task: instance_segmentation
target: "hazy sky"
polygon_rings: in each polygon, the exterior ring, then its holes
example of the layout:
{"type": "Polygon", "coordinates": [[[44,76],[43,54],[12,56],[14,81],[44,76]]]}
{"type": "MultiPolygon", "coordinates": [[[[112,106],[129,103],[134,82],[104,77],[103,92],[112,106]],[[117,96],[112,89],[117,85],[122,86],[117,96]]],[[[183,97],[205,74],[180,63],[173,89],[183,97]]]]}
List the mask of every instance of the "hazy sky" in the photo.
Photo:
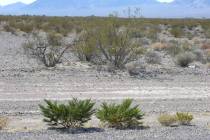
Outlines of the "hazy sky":
{"type": "Polygon", "coordinates": [[[5,5],[17,2],[22,2],[28,4],[36,0],[0,0],[0,5],[5,5]]]}
{"type": "MultiPolygon", "coordinates": [[[[17,2],[22,2],[28,4],[34,1],[37,1],[35,0],[0,0],[0,5],[5,5],[17,2]]],[[[164,2],[170,2],[174,0],[159,0],[157,1],[164,2]]]]}

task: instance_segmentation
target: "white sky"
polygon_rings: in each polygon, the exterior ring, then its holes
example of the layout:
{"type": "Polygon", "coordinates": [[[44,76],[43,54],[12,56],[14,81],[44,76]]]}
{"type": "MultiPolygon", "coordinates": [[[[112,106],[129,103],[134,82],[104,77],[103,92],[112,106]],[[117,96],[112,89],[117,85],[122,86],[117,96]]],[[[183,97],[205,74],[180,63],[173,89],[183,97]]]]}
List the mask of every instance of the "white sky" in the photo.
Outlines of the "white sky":
{"type": "MultiPolygon", "coordinates": [[[[22,2],[28,4],[33,2],[37,0],[0,0],[0,5],[6,5],[17,2],[22,2]]],[[[164,2],[171,2],[174,0],[159,0],[157,1],[164,2]]]]}

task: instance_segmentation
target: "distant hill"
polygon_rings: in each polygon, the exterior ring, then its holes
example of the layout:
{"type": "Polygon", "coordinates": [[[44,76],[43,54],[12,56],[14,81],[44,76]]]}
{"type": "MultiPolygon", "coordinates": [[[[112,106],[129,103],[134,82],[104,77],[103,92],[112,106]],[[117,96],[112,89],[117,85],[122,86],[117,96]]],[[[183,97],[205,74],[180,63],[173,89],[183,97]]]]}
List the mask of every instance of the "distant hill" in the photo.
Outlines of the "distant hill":
{"type": "Polygon", "coordinates": [[[169,17],[173,18],[182,17],[188,17],[201,18],[203,17],[210,18],[210,0],[176,0],[171,3],[161,3],[155,0],[38,0],[28,5],[21,3],[17,3],[5,6],[0,8],[0,14],[13,14],[17,15],[24,14],[43,15],[68,16],[87,16],[91,15],[102,16],[106,16],[114,11],[118,11],[122,17],[124,16],[122,11],[130,7],[137,7],[141,8],[142,15],[146,17],[169,17]]]}

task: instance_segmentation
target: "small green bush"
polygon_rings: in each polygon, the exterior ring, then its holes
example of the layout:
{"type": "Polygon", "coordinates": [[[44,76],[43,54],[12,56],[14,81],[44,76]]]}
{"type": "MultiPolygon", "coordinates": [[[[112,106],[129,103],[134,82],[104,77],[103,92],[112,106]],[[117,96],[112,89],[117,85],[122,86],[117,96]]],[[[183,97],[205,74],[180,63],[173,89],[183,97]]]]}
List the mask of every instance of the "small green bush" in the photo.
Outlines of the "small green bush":
{"type": "Polygon", "coordinates": [[[177,115],[177,119],[181,125],[189,125],[192,120],[193,120],[193,115],[188,113],[181,113],[177,112],[176,117],[177,115]]]}
{"type": "Polygon", "coordinates": [[[164,126],[170,126],[174,125],[177,121],[177,119],[176,115],[162,114],[164,115],[160,115],[158,119],[159,123],[164,126]]]}
{"type": "Polygon", "coordinates": [[[140,109],[139,110],[138,105],[131,108],[132,100],[128,99],[126,100],[124,100],[122,104],[117,105],[115,104],[110,104],[104,103],[100,106],[102,107],[97,111],[97,118],[101,120],[100,121],[106,124],[110,127],[117,128],[129,128],[139,126],[140,124],[139,120],[141,120],[144,115],[140,109]]]}
{"type": "Polygon", "coordinates": [[[170,31],[170,32],[173,36],[177,38],[181,37],[185,34],[182,28],[178,26],[173,26],[171,30],[170,31]]]}
{"type": "Polygon", "coordinates": [[[53,102],[49,100],[45,100],[47,106],[39,105],[39,106],[44,117],[44,122],[46,122],[50,125],[61,125],[66,128],[78,128],[83,126],[83,124],[90,120],[92,115],[95,111],[93,108],[93,107],[95,103],[91,102],[91,100],[80,100],[74,99],[70,101],[69,100],[68,104],[58,104],[57,102],[53,102]]]}
{"type": "Polygon", "coordinates": [[[177,64],[182,67],[188,67],[191,62],[192,64],[193,60],[194,62],[195,56],[193,53],[189,52],[186,52],[178,54],[176,58],[177,60],[177,64]]]}

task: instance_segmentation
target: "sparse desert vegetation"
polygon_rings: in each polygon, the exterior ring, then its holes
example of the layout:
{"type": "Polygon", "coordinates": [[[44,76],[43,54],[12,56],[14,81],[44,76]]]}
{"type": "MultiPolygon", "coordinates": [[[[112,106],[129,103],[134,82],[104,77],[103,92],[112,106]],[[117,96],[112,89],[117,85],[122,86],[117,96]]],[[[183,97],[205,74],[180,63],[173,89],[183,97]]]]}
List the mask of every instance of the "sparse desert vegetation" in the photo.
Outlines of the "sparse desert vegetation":
{"type": "MultiPolygon", "coordinates": [[[[1,114],[10,116],[12,123],[6,128],[18,136],[26,135],[33,139],[44,136],[53,136],[53,139],[66,139],[71,138],[79,139],[83,137],[89,139],[107,139],[107,137],[119,139],[135,138],[150,139],[162,139],[166,137],[180,137],[184,135],[188,138],[198,139],[202,136],[208,139],[210,132],[206,128],[210,119],[200,114],[210,111],[209,93],[210,73],[210,56],[209,37],[210,19],[152,19],[132,17],[122,18],[113,15],[109,17],[69,17],[25,16],[0,16],[0,89],[1,114]],[[176,115],[166,114],[158,115],[163,112],[178,112],[176,115]],[[76,135],[67,132],[75,128],[76,135]],[[142,124],[149,125],[148,129],[143,129],[142,124]],[[46,124],[41,121],[44,116],[46,124]],[[165,127],[174,125],[179,127],[165,127]],[[25,132],[30,128],[30,133],[25,132]],[[101,127],[101,123],[107,127],[101,127]],[[44,103],[43,99],[48,99],[44,103]],[[190,124],[193,119],[193,125],[190,124]]],[[[3,129],[1,137],[7,137],[9,132],[5,133],[3,129]]],[[[1,123],[0,117],[0,128],[5,127],[6,123],[1,123]]]]}
{"type": "Polygon", "coordinates": [[[177,122],[177,116],[175,115],[165,114],[163,114],[159,116],[158,120],[161,125],[166,126],[172,126],[176,124],[177,122]]]}
{"type": "Polygon", "coordinates": [[[189,113],[181,113],[177,112],[176,117],[177,115],[177,119],[181,125],[189,125],[193,119],[193,115],[189,113]]]}

